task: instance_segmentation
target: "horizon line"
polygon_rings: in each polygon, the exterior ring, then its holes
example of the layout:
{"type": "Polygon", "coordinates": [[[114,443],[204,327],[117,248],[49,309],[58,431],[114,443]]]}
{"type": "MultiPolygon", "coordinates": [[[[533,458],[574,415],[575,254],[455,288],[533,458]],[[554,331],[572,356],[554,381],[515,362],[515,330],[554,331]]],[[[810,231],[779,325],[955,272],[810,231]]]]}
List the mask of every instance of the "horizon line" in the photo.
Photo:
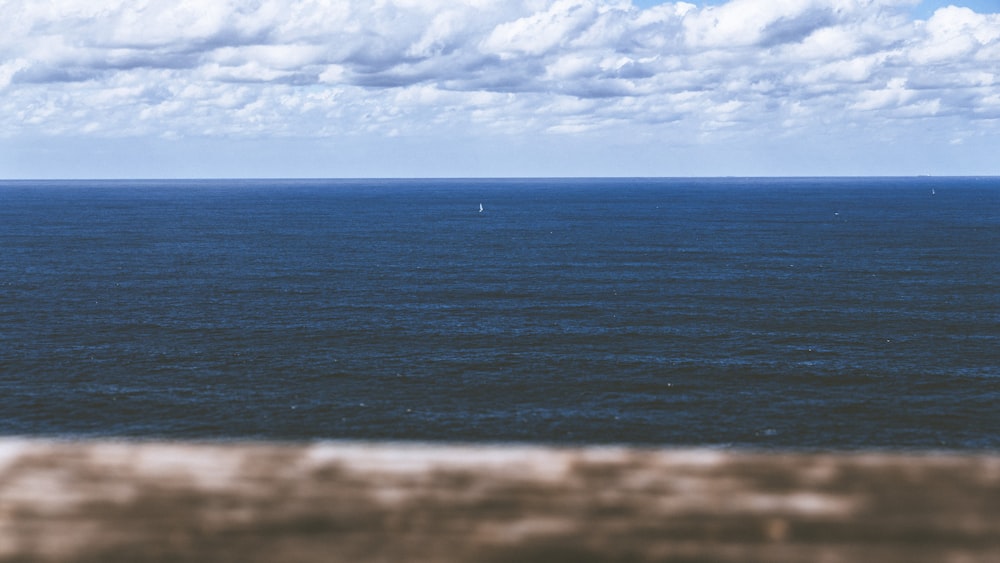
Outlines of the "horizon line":
{"type": "Polygon", "coordinates": [[[316,181],[398,180],[402,181],[421,180],[452,181],[475,180],[663,180],[720,179],[853,179],[870,178],[899,179],[922,178],[953,178],[986,179],[1000,178],[999,174],[849,174],[795,175],[719,175],[661,176],[632,175],[610,176],[431,176],[245,176],[161,177],[36,177],[0,178],[0,182],[18,182],[47,181],[51,182],[96,181],[122,182],[127,181],[316,181]]]}

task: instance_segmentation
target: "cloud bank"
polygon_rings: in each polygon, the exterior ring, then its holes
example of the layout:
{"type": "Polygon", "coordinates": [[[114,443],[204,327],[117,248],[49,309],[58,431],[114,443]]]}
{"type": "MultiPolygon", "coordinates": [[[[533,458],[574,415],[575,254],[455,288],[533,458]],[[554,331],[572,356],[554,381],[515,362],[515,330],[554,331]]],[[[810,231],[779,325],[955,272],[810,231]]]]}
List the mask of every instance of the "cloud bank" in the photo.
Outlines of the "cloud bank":
{"type": "Polygon", "coordinates": [[[0,136],[188,137],[193,136],[255,137],[408,136],[472,131],[501,136],[602,134],[611,130],[660,141],[699,142],[735,136],[791,136],[861,127],[891,139],[898,126],[918,120],[944,120],[955,144],[999,127],[1000,109],[1000,16],[956,7],[941,8],[925,21],[908,17],[911,0],[737,0],[706,8],[678,1],[640,10],[627,0],[109,0],[0,0],[5,20],[0,47],[0,136]]]}

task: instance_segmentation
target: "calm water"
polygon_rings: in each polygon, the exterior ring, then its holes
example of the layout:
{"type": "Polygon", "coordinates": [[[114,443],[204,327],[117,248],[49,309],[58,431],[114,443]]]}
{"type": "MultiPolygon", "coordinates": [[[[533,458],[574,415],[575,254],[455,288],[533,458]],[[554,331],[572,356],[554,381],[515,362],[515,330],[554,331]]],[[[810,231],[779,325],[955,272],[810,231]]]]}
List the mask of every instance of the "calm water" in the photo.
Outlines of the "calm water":
{"type": "Polygon", "coordinates": [[[0,435],[306,439],[382,439],[570,443],[618,443],[797,448],[1000,448],[1000,179],[899,178],[891,179],[544,180],[0,182],[0,435]]]}

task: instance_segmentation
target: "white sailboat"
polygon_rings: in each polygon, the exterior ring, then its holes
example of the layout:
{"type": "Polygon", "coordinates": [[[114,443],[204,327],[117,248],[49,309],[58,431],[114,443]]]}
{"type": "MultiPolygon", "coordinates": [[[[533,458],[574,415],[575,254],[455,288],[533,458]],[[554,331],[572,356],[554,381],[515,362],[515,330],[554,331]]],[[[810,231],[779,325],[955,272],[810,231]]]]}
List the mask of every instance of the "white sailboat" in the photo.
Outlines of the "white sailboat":
{"type": "Polygon", "coordinates": [[[482,203],[480,203],[479,206],[479,211],[481,214],[484,210],[482,203]]]}

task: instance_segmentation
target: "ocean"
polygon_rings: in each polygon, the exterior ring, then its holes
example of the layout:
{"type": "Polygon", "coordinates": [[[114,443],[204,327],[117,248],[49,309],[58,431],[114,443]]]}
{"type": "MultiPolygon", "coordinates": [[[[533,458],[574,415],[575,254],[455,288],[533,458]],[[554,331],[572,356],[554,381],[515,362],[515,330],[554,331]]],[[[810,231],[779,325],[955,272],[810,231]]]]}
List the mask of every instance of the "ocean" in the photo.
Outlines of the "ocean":
{"type": "Polygon", "coordinates": [[[489,443],[604,444],[772,449],[912,449],[997,450],[1000,445],[1000,178],[859,178],[0,181],[0,435],[16,436],[239,440],[381,440],[489,443]]]}

